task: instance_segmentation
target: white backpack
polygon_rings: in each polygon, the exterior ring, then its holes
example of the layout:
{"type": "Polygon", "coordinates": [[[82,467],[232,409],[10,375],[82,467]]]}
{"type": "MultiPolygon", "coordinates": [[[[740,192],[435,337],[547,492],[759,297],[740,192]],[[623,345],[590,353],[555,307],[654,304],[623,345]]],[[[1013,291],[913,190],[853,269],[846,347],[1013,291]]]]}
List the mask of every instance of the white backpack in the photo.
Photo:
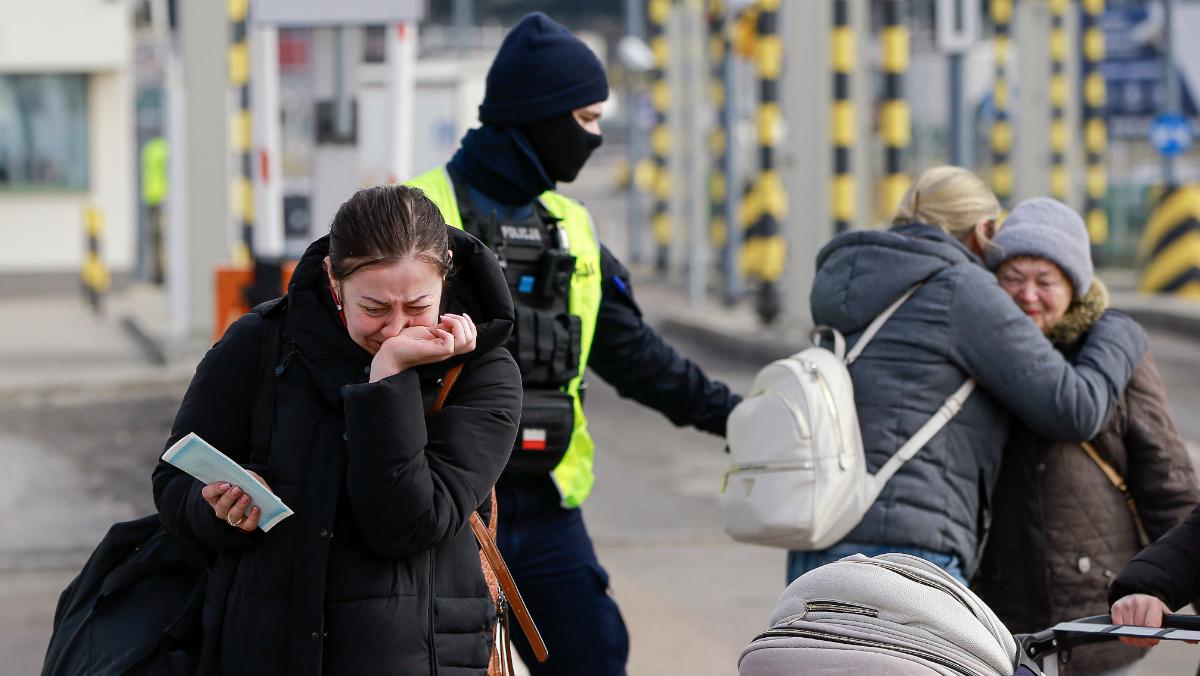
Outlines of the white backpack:
{"type": "Polygon", "coordinates": [[[813,333],[813,347],[767,365],[756,375],[751,394],[731,412],[726,431],[732,460],[721,489],[725,531],[737,541],[804,551],[822,550],[842,540],[861,520],[893,474],[909,460],[955,416],[974,388],[976,382],[969,378],[940,408],[873,476],[867,470],[849,367],[888,319],[920,286],[911,289],[872,321],[848,355],[843,337],[837,330],[819,327],[813,333]],[[831,331],[835,343],[833,352],[819,346],[820,332],[831,331]]]}

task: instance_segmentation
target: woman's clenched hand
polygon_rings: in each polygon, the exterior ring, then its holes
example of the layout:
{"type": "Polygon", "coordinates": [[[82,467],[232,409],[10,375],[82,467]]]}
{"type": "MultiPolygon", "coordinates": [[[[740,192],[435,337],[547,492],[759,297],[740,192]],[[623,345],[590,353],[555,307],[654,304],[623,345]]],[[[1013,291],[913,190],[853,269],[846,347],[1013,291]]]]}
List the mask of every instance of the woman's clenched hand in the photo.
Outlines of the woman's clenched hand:
{"type": "Polygon", "coordinates": [[[444,314],[437,325],[429,327],[424,326],[406,327],[397,335],[384,341],[372,361],[369,382],[375,382],[415,366],[440,362],[455,356],[473,351],[476,347],[477,329],[468,315],[444,314]]]}

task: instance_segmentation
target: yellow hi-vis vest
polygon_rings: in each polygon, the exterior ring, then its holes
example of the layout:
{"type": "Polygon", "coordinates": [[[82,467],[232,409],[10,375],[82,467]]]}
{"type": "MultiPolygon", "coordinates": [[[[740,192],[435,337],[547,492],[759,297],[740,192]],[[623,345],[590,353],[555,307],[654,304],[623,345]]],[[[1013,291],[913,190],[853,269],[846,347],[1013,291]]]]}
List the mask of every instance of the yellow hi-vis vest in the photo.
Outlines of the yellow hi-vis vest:
{"type": "Polygon", "coordinates": [[[168,147],[166,139],[162,137],[154,137],[146,142],[142,148],[140,156],[142,173],[141,194],[143,203],[148,206],[159,206],[167,199],[168,187],[168,147]]]}
{"type": "MultiPolygon", "coordinates": [[[[566,390],[574,400],[574,427],[568,448],[561,462],[551,474],[566,507],[579,507],[590,494],[594,481],[594,446],[581,405],[579,390],[592,345],[601,296],[600,250],[588,211],[580,203],[548,190],[538,198],[548,212],[559,220],[567,235],[570,253],[576,257],[575,270],[570,283],[569,312],[581,320],[581,337],[579,371],[567,384],[566,390]]],[[[421,189],[439,208],[448,225],[462,229],[462,219],[452,182],[443,166],[429,171],[404,184],[421,189]]]]}

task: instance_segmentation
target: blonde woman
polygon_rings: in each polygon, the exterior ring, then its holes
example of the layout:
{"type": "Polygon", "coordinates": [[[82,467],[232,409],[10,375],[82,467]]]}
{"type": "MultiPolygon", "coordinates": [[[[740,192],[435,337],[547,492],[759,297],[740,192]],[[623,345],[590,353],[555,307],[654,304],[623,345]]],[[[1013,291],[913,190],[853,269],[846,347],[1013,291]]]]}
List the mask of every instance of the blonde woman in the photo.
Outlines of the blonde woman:
{"type": "Polygon", "coordinates": [[[789,580],[813,568],[854,553],[904,552],[930,560],[965,582],[974,574],[990,522],[990,498],[1013,415],[1046,439],[1074,440],[1091,438],[1101,426],[1146,350],[1146,335],[1132,320],[1118,313],[1108,313],[1095,324],[1073,366],[1011,300],[981,260],[996,230],[1001,207],[985,183],[966,169],[944,166],[927,170],[913,181],[887,231],[859,231],[839,235],[819,252],[811,302],[814,323],[838,329],[852,346],[874,317],[915,286],[917,290],[886,323],[850,369],[869,470],[875,472],[970,377],[979,384],[956,417],[895,474],[860,523],[843,542],[823,551],[788,553],[789,580]]]}

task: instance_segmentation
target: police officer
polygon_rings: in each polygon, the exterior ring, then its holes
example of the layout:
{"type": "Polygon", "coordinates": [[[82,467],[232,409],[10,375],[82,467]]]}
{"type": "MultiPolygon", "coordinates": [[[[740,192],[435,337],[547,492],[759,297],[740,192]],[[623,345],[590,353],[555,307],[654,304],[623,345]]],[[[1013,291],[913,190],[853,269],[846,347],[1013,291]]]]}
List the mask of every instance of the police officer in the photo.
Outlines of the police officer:
{"type": "Polygon", "coordinates": [[[605,71],[596,56],[572,33],[542,13],[527,15],[506,37],[488,73],[485,98],[478,111],[482,127],[468,131],[451,161],[410,181],[438,204],[447,222],[479,237],[500,257],[516,306],[516,328],[508,346],[520,367],[524,383],[524,403],[518,442],[497,488],[499,507],[498,544],[551,652],[547,664],[536,663],[522,633],[514,632],[515,645],[534,675],[624,674],[629,637],[617,606],[608,593],[607,574],[599,564],[579,510],[593,486],[593,445],[582,406],[585,366],[609,383],[622,395],[662,412],[674,423],[724,436],[726,417],[739,398],[680,355],[645,323],[632,295],[629,272],[598,240],[586,207],[553,191],[558,182],[572,182],[602,139],[599,121],[608,86],[605,71]]]}

